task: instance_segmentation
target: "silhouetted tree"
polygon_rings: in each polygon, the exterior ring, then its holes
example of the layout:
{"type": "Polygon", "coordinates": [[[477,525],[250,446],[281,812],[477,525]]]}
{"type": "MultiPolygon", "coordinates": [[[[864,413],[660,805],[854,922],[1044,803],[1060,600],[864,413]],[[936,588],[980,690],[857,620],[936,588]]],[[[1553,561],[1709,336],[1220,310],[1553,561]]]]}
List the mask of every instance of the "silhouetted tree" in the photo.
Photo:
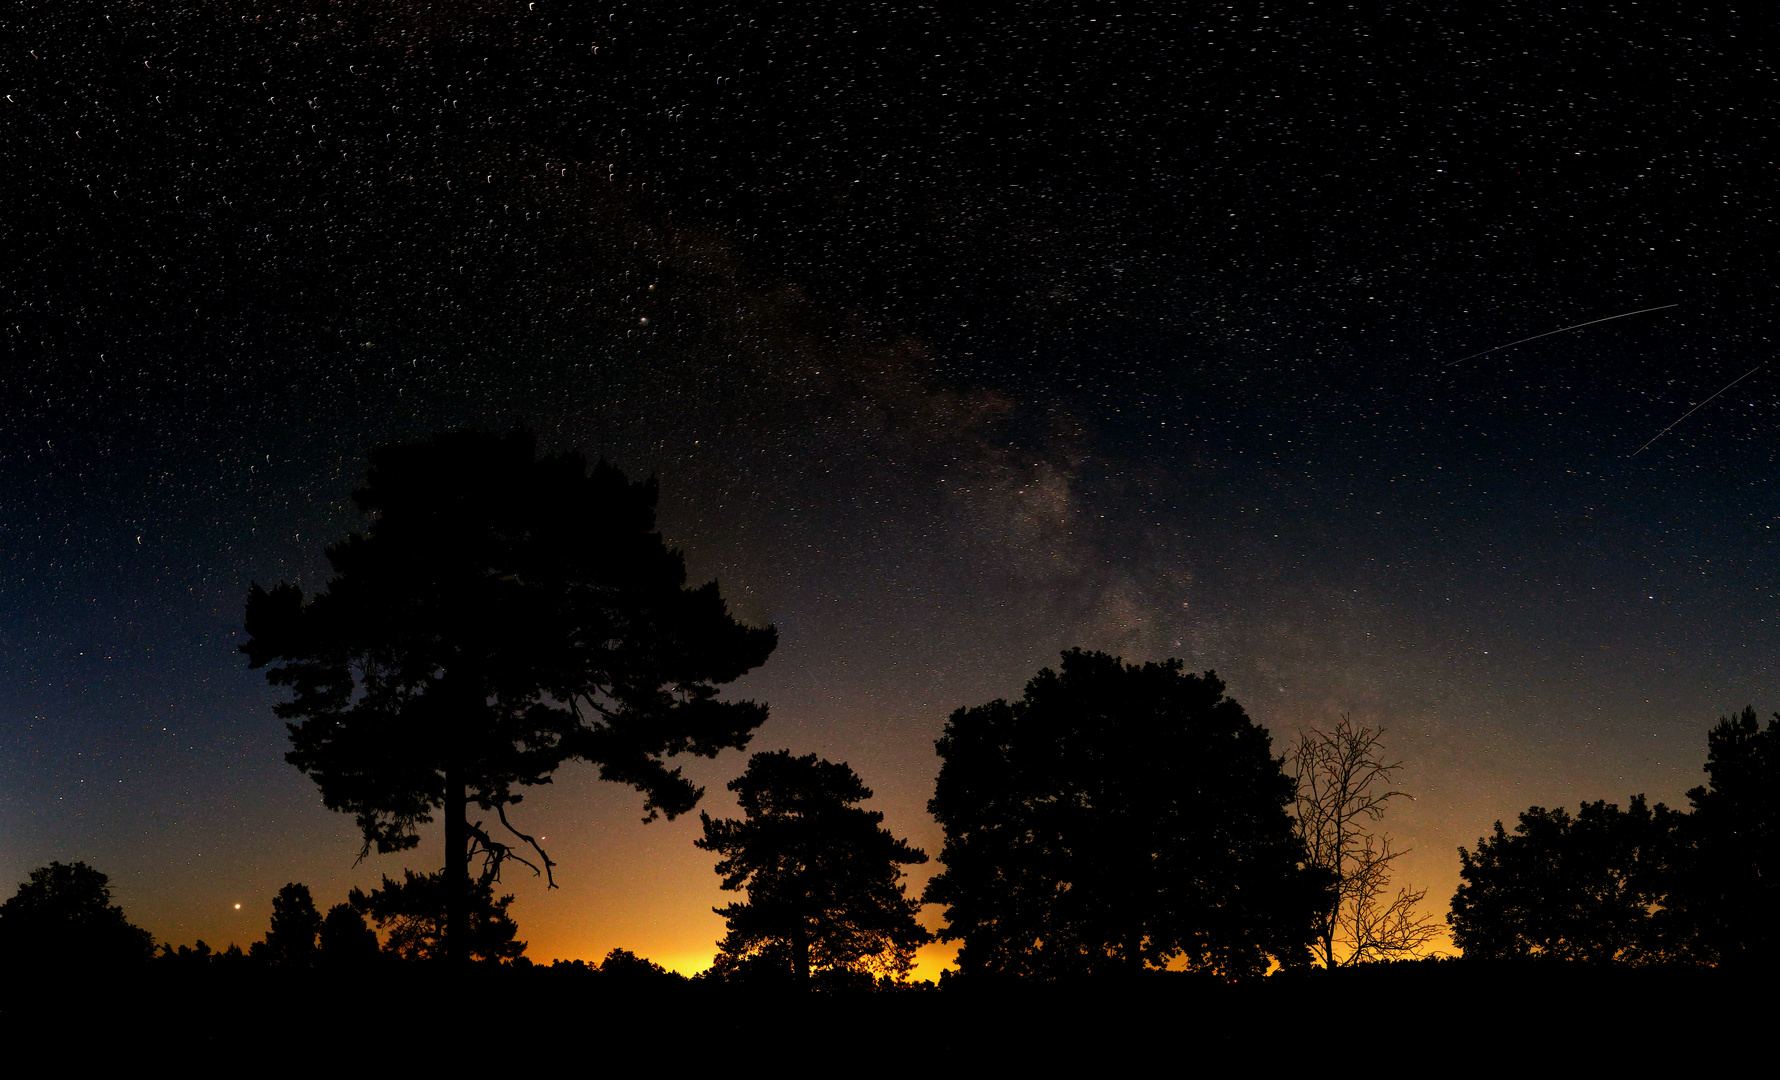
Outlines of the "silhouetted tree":
{"type": "Polygon", "coordinates": [[[1493,836],[1480,839],[1475,854],[1460,847],[1462,883],[1455,893],[1447,920],[1454,940],[1468,958],[1544,958],[1596,961],[1663,959],[1661,925],[1652,913],[1664,899],[1668,860],[1679,816],[1659,803],[1653,811],[1639,794],[1625,811],[1603,801],[1581,804],[1575,819],[1561,809],[1528,808],[1511,835],[1497,821],[1493,836]]]}
{"type": "Polygon", "coordinates": [[[752,953],[744,955],[732,955],[720,950],[709,968],[697,976],[700,980],[731,985],[759,987],[765,989],[782,989],[799,986],[789,947],[781,943],[768,943],[752,953]]]}
{"type": "Polygon", "coordinates": [[[213,956],[210,946],[200,938],[193,946],[180,945],[176,950],[171,944],[163,943],[160,947],[160,952],[157,958],[158,963],[173,964],[183,968],[208,966],[213,956]]]}
{"type": "Polygon", "coordinates": [[[54,862],[31,872],[12,897],[0,904],[0,955],[11,966],[28,969],[66,968],[74,970],[123,966],[146,962],[154,956],[153,935],[129,922],[120,906],[112,904],[108,876],[83,862],[66,863],[54,862]]]}
{"type": "Polygon", "coordinates": [[[1680,829],[1686,845],[1678,860],[1667,900],[1678,952],[1690,959],[1711,963],[1769,964],[1780,958],[1780,834],[1780,730],[1773,719],[1763,730],[1753,709],[1746,707],[1738,716],[1722,717],[1708,736],[1707,784],[1687,792],[1693,810],[1680,829]]]}
{"type": "Polygon", "coordinates": [[[315,961],[322,921],[307,886],[299,883],[287,883],[273,899],[270,927],[264,940],[250,947],[249,955],[274,967],[311,967],[315,961]]]}
{"type": "Polygon", "coordinates": [[[592,471],[576,452],[537,457],[531,435],[460,432],[374,450],[366,483],[353,494],[371,526],[326,550],[334,575],[322,592],[308,600],[296,585],[252,589],[245,613],[250,663],[293,694],[276,712],[292,721],[289,760],[317,782],[327,807],[356,815],[367,853],[411,849],[436,810],[444,820],[448,926],[468,919],[469,867],[480,856],[483,887],[497,880],[504,860],[518,858],[549,879],[553,863],[533,838],[512,827],[506,813],[525,786],[543,783],[570,757],[595,763],[602,778],[632,785],[645,795],[646,819],[689,811],[703,793],[665,758],[743,747],[767,714],[762,704],[718,701],[716,688],[764,662],[777,640],[772,628],[748,628],[731,618],[714,583],[688,589],[683,557],[665,545],[655,527],[656,485],[630,482],[602,460],[592,471]],[[538,861],[532,862],[467,814],[470,805],[492,814],[538,861]]]}
{"type": "Polygon", "coordinates": [[[323,964],[334,967],[349,967],[371,962],[379,952],[379,943],[375,933],[365,922],[362,914],[349,903],[332,906],[321,922],[318,938],[319,958],[323,964]]]}
{"type": "Polygon", "coordinates": [[[1132,666],[1103,653],[1074,650],[1064,653],[1060,672],[1045,668],[1028,683],[1019,702],[996,701],[952,713],[937,748],[943,763],[930,809],[945,830],[944,871],[930,883],[926,899],[947,905],[944,940],[962,940],[961,971],[1048,977],[1165,967],[1174,962],[1235,977],[1260,974],[1273,958],[1286,965],[1304,964],[1329,890],[1324,872],[1307,867],[1290,813],[1294,789],[1265,731],[1250,720],[1213,673],[1188,675],[1178,660],[1132,666]]]}
{"type": "MultiPolygon", "coordinates": [[[[387,935],[385,950],[406,960],[426,961],[448,959],[447,912],[454,893],[443,872],[420,876],[407,869],[400,883],[385,876],[382,885],[368,894],[356,888],[348,895],[352,908],[370,917],[387,935]]],[[[515,940],[518,924],[506,914],[514,896],[495,897],[488,881],[470,883],[467,916],[459,941],[468,959],[488,961],[511,960],[523,953],[527,943],[515,940]]]]}
{"type": "Polygon", "coordinates": [[[727,786],[735,793],[745,818],[716,820],[701,812],[704,833],[697,846],[722,856],[716,867],[725,890],[746,891],[748,900],[716,909],[730,927],[719,948],[731,967],[746,961],[785,973],[800,986],[808,986],[813,972],[836,970],[859,972],[903,978],[911,967],[914,951],[932,937],[914,918],[920,904],[906,896],[902,866],[924,863],[928,857],[882,826],[883,814],[856,805],[873,794],[847,764],[822,761],[812,754],[796,758],[783,751],[754,754],[745,773],[727,786]]]}
{"type": "Polygon", "coordinates": [[[1310,865],[1326,870],[1336,883],[1332,898],[1317,920],[1315,952],[1325,968],[1406,958],[1426,947],[1439,933],[1433,914],[1417,910],[1427,891],[1399,888],[1394,896],[1389,893],[1393,863],[1407,852],[1394,850],[1389,836],[1372,830],[1391,800],[1405,795],[1390,785],[1402,763],[1381,761],[1379,753],[1383,730],[1354,724],[1344,713],[1331,731],[1309,728],[1289,754],[1296,784],[1295,817],[1310,865]]]}
{"type": "Polygon", "coordinates": [[[664,976],[668,973],[662,966],[623,948],[612,948],[597,969],[603,974],[621,977],[632,976],[664,976]]]}
{"type": "Polygon", "coordinates": [[[210,964],[229,970],[239,970],[250,965],[249,959],[237,944],[231,943],[225,950],[211,954],[210,964]]]}
{"type": "Polygon", "coordinates": [[[667,970],[661,965],[622,948],[612,948],[596,970],[608,984],[641,989],[685,982],[685,977],[667,970]]]}

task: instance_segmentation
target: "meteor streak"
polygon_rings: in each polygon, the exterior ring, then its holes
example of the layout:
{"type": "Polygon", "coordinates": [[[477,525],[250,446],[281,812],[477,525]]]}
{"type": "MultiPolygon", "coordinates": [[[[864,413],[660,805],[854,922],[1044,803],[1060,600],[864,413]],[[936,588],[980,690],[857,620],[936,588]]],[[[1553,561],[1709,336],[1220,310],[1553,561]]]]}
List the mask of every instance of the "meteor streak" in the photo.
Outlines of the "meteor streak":
{"type": "Polygon", "coordinates": [[[1491,353],[1557,334],[1625,317],[1676,307],[1676,302],[1655,307],[1622,313],[1580,323],[1535,335],[1478,352],[1451,362],[1445,365],[1450,367],[1491,353]]]}
{"type": "Polygon", "coordinates": [[[1627,457],[1634,457],[1701,408],[1759,370],[1764,365],[1758,364],[1757,366],[1691,408],[1678,419],[1666,427],[1640,448],[1627,457]]]}

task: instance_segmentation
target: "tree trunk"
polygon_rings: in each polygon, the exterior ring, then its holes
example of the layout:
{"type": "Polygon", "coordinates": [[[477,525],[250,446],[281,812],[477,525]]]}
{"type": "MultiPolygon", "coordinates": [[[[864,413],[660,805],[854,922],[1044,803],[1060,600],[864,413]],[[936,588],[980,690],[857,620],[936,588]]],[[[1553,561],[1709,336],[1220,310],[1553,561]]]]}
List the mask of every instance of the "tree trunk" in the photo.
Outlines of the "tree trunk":
{"type": "Polygon", "coordinates": [[[807,990],[810,978],[809,957],[809,945],[806,927],[801,922],[793,928],[792,942],[794,971],[797,986],[799,990],[807,990]]]}
{"type": "Polygon", "coordinates": [[[469,906],[467,802],[461,769],[448,766],[443,808],[445,853],[444,882],[447,890],[444,935],[445,952],[448,962],[454,967],[463,965],[469,959],[469,906]]]}
{"type": "Polygon", "coordinates": [[[1131,930],[1126,933],[1123,951],[1124,968],[1127,974],[1133,975],[1141,973],[1144,969],[1145,965],[1142,948],[1142,930],[1131,930]]]}

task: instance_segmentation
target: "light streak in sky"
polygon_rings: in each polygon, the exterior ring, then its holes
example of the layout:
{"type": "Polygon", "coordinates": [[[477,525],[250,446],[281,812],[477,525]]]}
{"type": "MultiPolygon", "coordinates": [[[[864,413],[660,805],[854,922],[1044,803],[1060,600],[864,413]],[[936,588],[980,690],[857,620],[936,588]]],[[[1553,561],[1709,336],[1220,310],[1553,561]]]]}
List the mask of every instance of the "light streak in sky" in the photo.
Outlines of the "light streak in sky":
{"type": "Polygon", "coordinates": [[[1650,308],[1636,310],[1600,318],[1546,332],[1481,351],[1448,363],[1448,367],[1455,366],[1469,360],[1542,338],[1608,321],[1645,313],[1676,307],[1678,303],[1672,303],[1650,308]]]}
{"type": "Polygon", "coordinates": [[[1691,408],[1678,419],[1660,431],[1651,439],[1628,457],[1634,457],[1701,408],[1759,370],[1763,365],[1759,364],[1750,370],[1691,408]]]}

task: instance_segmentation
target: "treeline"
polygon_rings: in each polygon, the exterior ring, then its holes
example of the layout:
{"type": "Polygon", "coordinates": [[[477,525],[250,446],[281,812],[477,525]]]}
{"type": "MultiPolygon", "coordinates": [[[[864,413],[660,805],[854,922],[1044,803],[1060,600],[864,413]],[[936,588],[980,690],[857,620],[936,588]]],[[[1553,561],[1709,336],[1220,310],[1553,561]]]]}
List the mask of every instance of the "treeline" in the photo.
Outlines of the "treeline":
{"type": "MultiPolygon", "coordinates": [[[[307,885],[289,882],[273,896],[270,923],[264,936],[244,950],[236,943],[217,950],[201,939],[190,945],[156,944],[150,931],[132,924],[113,899],[108,876],[81,861],[68,864],[55,862],[33,871],[12,898],[0,904],[0,953],[14,972],[91,972],[150,966],[186,971],[283,972],[306,970],[360,972],[393,964],[439,960],[444,891],[436,875],[425,877],[409,873],[399,882],[385,877],[382,886],[368,893],[359,888],[321,914],[307,885]]],[[[505,913],[513,898],[478,889],[475,894],[476,960],[532,966],[523,953],[527,943],[516,940],[517,924],[505,913]]],[[[644,983],[684,980],[679,976],[625,949],[615,948],[599,964],[558,960],[552,967],[597,974],[609,981],[644,983]]]]}
{"type": "MultiPolygon", "coordinates": [[[[554,888],[557,863],[514,819],[526,791],[576,761],[641,794],[646,821],[695,811],[704,794],[671,759],[745,749],[768,716],[766,704],[723,697],[722,688],[768,660],[777,632],[737,621],[714,583],[688,585],[684,559],[655,529],[656,487],[572,452],[539,455],[531,434],[461,431],[377,449],[355,498],[371,525],[326,550],[334,576],[313,595],[290,583],[250,590],[243,653],[289,696],[274,709],[290,726],[289,762],[315,780],[325,806],[356,816],[366,854],[412,851],[426,823],[442,826],[445,867],[390,879],[321,913],[302,884],[280,890],[266,937],[247,951],[161,950],[168,962],[299,968],[385,959],[514,965],[526,951],[497,884],[525,868],[554,888]]],[[[1423,955],[1437,932],[1421,892],[1390,880],[1397,852],[1377,824],[1398,792],[1377,730],[1349,722],[1304,734],[1284,757],[1215,675],[1076,649],[1030,679],[1020,697],[955,710],[935,746],[941,764],[929,809],[943,830],[938,872],[920,897],[907,894],[906,868],[928,860],[862,805],[873,793],[848,765],[783,750],[755,753],[732,783],[741,817],[702,820],[699,841],[735,902],[718,909],[728,927],[708,979],[765,986],[904,986],[917,949],[935,939],[959,943],[958,972],[969,981],[1051,982],[1185,970],[1228,981],[1317,966],[1334,968],[1423,955]],[[916,920],[924,903],[942,908],[937,936],[916,920]]],[[[1711,732],[1706,785],[1690,793],[1691,812],[1585,803],[1576,816],[1535,807],[1467,852],[1448,921],[1465,956],[1719,965],[1764,962],[1773,952],[1780,737],[1747,710],[1711,732]]],[[[105,877],[82,865],[51,864],[0,907],[0,931],[19,957],[148,956],[153,944],[112,905],[105,877]]]]}
{"type": "Polygon", "coordinates": [[[1708,735],[1707,783],[1686,793],[1691,809],[1684,813],[1633,795],[1625,808],[1603,801],[1580,804],[1574,817],[1562,809],[1528,808],[1510,833],[1499,821],[1473,852],[1460,848],[1462,880],[1448,917],[1454,940],[1466,957],[1496,959],[1538,957],[1602,962],[1766,965],[1780,952],[1780,931],[1773,919],[1780,896],[1780,713],[1763,729],[1752,707],[1720,720],[1708,735]]]}
{"type": "MultiPolygon", "coordinates": [[[[0,952],[22,969],[113,968],[153,961],[171,965],[287,969],[323,966],[338,968],[358,967],[384,959],[423,960],[436,956],[442,890],[436,879],[407,874],[401,883],[384,878],[383,886],[369,893],[354,888],[346,901],[320,914],[307,885],[288,883],[273,898],[270,925],[264,937],[244,950],[234,943],[219,951],[200,939],[193,945],[156,944],[149,931],[131,924],[120,906],[113,904],[109,877],[83,862],[67,863],[55,862],[33,871],[12,897],[0,905],[0,952]]],[[[478,889],[480,941],[487,959],[510,959],[522,953],[525,943],[513,941],[518,926],[504,914],[513,897],[495,898],[478,889]]]]}
{"type": "MultiPolygon", "coordinates": [[[[1265,736],[1210,677],[1182,673],[1177,664],[1135,666],[1079,650],[1033,680],[1024,699],[957,711],[939,745],[944,763],[933,808],[946,829],[945,865],[923,899],[946,907],[942,937],[963,942],[959,969],[976,978],[1051,981],[1186,967],[1231,977],[1311,965],[1342,966],[1327,933],[1344,897],[1343,876],[1317,855],[1306,773],[1291,779],[1265,736]],[[1105,752],[1137,735],[1169,753],[1149,757],[1105,752]],[[1163,731],[1197,746],[1164,746],[1163,731]],[[1293,816],[1273,818],[1295,796],[1293,816]]],[[[1460,854],[1462,880],[1446,920],[1464,957],[1472,961],[1553,960],[1622,965],[1757,966],[1771,958],[1780,727],[1746,709],[1708,734],[1707,783],[1690,791],[1685,814],[1635,795],[1627,806],[1584,802],[1575,815],[1534,806],[1460,854]]],[[[718,854],[723,885],[748,897],[719,910],[731,927],[714,964],[697,982],[845,990],[905,988],[914,949],[933,938],[913,920],[920,902],[904,895],[900,867],[926,859],[856,804],[871,794],[848,766],[782,752],[757,754],[732,786],[745,815],[740,821],[705,818],[700,847],[718,854]]],[[[403,876],[320,911],[306,885],[289,883],[276,894],[266,935],[249,946],[158,945],[113,903],[107,876],[81,862],[38,868],[0,908],[0,951],[15,969],[84,971],[150,965],[189,971],[350,971],[443,960],[449,893],[441,874],[403,876]]],[[[531,969],[505,896],[478,882],[471,890],[472,960],[531,969]]],[[[664,987],[689,980],[621,948],[596,963],[556,961],[551,969],[595,977],[605,985],[664,987]]],[[[1404,958],[1360,951],[1355,961],[1404,958]]],[[[1375,740],[1345,743],[1368,753],[1375,740]]]]}

